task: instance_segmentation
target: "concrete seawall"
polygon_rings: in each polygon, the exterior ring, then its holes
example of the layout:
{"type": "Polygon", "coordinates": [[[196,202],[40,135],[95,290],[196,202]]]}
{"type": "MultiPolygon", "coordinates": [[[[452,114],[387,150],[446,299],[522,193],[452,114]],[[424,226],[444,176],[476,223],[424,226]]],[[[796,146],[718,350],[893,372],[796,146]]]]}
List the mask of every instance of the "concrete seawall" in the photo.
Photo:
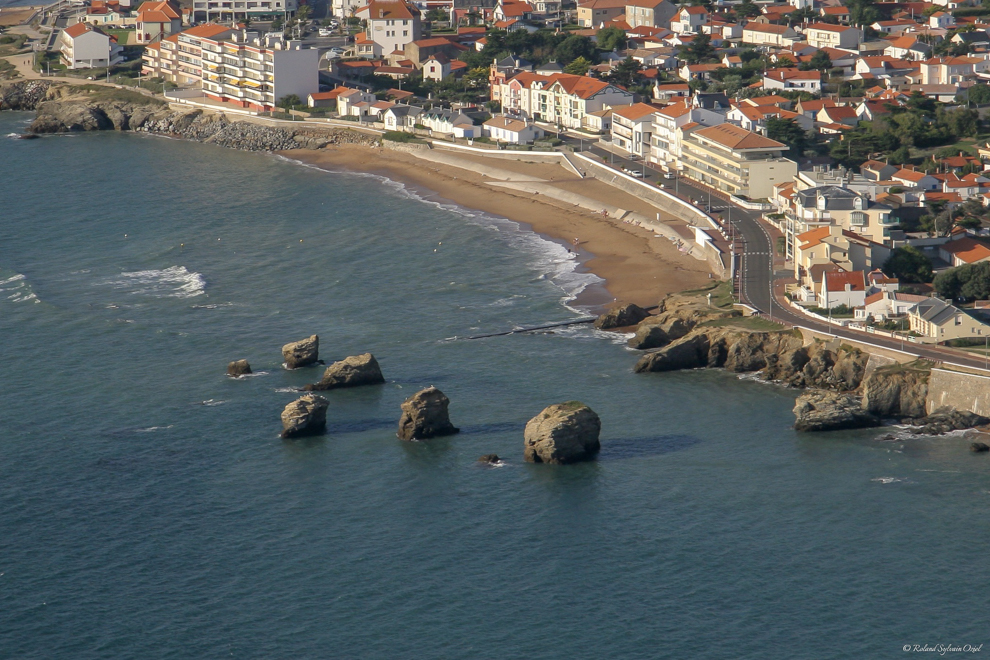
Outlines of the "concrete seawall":
{"type": "Polygon", "coordinates": [[[938,368],[934,368],[931,372],[928,388],[928,396],[926,400],[926,411],[931,413],[940,408],[947,406],[957,410],[967,410],[981,415],[990,417],[990,377],[986,376],[956,372],[938,368]]]}

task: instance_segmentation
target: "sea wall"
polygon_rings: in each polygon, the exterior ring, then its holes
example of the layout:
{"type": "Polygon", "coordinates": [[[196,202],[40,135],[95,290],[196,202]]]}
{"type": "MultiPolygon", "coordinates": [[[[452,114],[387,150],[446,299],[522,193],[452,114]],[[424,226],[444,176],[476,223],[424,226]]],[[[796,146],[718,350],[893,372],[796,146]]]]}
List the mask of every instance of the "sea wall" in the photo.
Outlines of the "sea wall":
{"type": "Polygon", "coordinates": [[[947,407],[957,410],[967,410],[985,416],[990,416],[990,376],[962,373],[933,367],[929,381],[928,394],[926,401],[926,411],[931,413],[941,408],[947,407]]]}

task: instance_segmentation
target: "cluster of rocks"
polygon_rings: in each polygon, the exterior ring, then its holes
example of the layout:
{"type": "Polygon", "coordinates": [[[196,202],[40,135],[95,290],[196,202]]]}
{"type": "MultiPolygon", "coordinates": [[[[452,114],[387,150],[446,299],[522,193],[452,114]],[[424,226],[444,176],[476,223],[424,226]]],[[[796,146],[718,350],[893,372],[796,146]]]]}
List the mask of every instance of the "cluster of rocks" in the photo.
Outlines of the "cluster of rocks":
{"type": "Polygon", "coordinates": [[[195,109],[174,110],[160,99],[137,92],[108,88],[95,91],[47,81],[22,81],[0,86],[0,110],[36,110],[38,114],[28,130],[35,134],[106,130],[133,131],[184,138],[234,149],[265,152],[299,149],[320,149],[330,145],[353,144],[375,146],[380,143],[375,137],[343,129],[304,127],[274,127],[246,121],[230,121],[225,114],[195,109]]]}
{"type": "Polygon", "coordinates": [[[45,99],[52,84],[50,81],[34,80],[28,80],[0,85],[0,111],[8,110],[17,111],[31,111],[36,110],[39,104],[45,99]]]}
{"type": "Polygon", "coordinates": [[[967,411],[941,410],[929,415],[926,411],[930,367],[926,364],[881,366],[867,374],[869,354],[841,343],[815,341],[807,345],[798,331],[752,331],[733,326],[731,319],[740,313],[711,307],[698,296],[675,294],[662,300],[654,315],[635,305],[619,304],[598,318],[595,325],[602,329],[636,327],[634,336],[627,342],[630,347],[645,351],[634,367],[635,372],[657,372],[701,368],[720,368],[737,373],[756,372],[763,379],[810,391],[799,396],[795,404],[795,429],[802,431],[822,431],[880,426],[889,418],[913,426],[916,434],[934,435],[987,424],[987,419],[967,411]]]}

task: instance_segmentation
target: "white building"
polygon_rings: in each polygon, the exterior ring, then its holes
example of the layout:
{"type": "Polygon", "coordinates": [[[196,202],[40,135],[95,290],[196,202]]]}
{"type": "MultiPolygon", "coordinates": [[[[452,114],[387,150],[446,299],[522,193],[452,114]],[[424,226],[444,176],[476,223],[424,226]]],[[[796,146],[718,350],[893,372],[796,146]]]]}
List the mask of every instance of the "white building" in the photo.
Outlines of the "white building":
{"type": "Polygon", "coordinates": [[[544,131],[527,120],[522,120],[501,116],[496,116],[483,123],[483,130],[484,136],[495,140],[512,144],[527,144],[544,136],[544,131]]]}
{"type": "Polygon", "coordinates": [[[59,38],[59,48],[62,63],[69,69],[102,68],[116,64],[123,60],[120,53],[124,50],[114,42],[101,30],[85,23],[78,23],[60,32],[59,38]]]}
{"type": "Polygon", "coordinates": [[[499,84],[498,96],[504,114],[558,124],[566,128],[581,128],[586,122],[587,116],[602,110],[631,104],[633,100],[633,94],[607,82],[585,76],[566,74],[556,74],[548,76],[527,72],[523,72],[499,84]]]}
{"type": "MultiPolygon", "coordinates": [[[[363,34],[364,44],[371,48],[359,49],[359,54],[366,57],[374,58],[387,57],[396,51],[403,52],[408,44],[421,38],[420,10],[402,0],[373,0],[366,6],[356,11],[356,15],[367,21],[367,31],[363,34]]],[[[355,43],[361,43],[360,34],[355,37],[355,43]]]]}
{"type": "Polygon", "coordinates": [[[857,49],[861,41],[863,35],[857,27],[820,23],[813,23],[804,28],[805,39],[808,44],[816,48],[857,49]]]}
{"type": "Polygon", "coordinates": [[[617,146],[633,156],[642,157],[648,157],[650,153],[651,138],[654,114],[658,111],[657,107],[644,103],[637,103],[615,109],[612,116],[612,144],[617,146]]]}

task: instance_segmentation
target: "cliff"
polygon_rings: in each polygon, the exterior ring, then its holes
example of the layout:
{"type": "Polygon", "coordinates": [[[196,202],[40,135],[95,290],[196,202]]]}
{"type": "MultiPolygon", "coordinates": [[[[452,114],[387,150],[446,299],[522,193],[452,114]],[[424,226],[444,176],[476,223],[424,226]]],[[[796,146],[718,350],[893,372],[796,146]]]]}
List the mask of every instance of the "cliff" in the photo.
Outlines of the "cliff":
{"type": "Polygon", "coordinates": [[[95,85],[71,85],[46,81],[21,81],[0,86],[0,110],[35,110],[38,114],[28,130],[33,133],[54,133],[107,130],[136,131],[194,140],[231,148],[253,151],[275,151],[301,148],[319,149],[329,145],[351,143],[373,145],[378,143],[377,138],[342,129],[311,127],[275,127],[244,121],[231,121],[224,113],[194,109],[173,109],[164,100],[140,92],[95,85]]]}

